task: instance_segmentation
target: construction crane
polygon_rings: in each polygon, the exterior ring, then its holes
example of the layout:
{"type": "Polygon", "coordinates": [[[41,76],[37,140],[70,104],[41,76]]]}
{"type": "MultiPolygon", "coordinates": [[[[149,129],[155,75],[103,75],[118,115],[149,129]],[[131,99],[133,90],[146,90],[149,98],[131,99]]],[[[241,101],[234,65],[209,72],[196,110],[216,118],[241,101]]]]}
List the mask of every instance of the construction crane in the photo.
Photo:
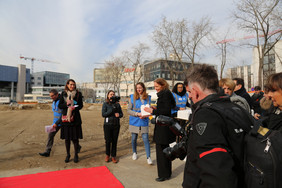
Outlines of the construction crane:
{"type": "Polygon", "coordinates": [[[34,69],[34,61],[39,61],[48,63],[61,64],[57,62],[56,62],[43,59],[33,58],[28,57],[20,56],[20,59],[29,60],[31,61],[31,75],[33,73],[34,69]]]}

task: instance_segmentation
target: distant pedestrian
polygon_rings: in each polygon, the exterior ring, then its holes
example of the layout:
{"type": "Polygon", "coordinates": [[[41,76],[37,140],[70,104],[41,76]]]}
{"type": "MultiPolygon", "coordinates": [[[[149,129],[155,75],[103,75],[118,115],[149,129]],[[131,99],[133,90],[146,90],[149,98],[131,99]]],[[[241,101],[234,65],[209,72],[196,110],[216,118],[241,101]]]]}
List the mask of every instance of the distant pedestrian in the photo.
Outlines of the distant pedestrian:
{"type": "Polygon", "coordinates": [[[113,90],[109,90],[107,94],[107,96],[106,100],[103,104],[102,109],[102,115],[105,119],[104,120],[104,136],[106,144],[106,156],[105,161],[108,162],[110,161],[110,156],[112,161],[112,162],[116,163],[119,161],[116,157],[117,149],[117,145],[120,128],[120,118],[124,117],[123,116],[123,113],[120,105],[117,96],[115,96],[115,92],[113,90]]]}

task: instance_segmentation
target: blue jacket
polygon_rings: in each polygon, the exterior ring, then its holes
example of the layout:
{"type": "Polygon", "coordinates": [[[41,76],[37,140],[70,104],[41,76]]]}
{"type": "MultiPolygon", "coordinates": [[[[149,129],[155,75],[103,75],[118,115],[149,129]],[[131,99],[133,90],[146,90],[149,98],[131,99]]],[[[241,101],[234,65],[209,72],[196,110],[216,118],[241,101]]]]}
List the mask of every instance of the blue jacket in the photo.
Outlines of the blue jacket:
{"type": "MultiPolygon", "coordinates": [[[[141,112],[141,105],[144,104],[144,105],[152,103],[151,102],[151,96],[147,96],[149,97],[145,100],[142,100],[141,102],[140,98],[136,100],[134,100],[134,96],[132,95],[130,95],[132,106],[133,109],[131,110],[137,112],[141,112]]],[[[140,119],[139,117],[131,116],[129,118],[129,124],[135,126],[139,127],[142,126],[148,126],[149,122],[149,118],[140,119]]]]}
{"type": "Polygon", "coordinates": [[[57,124],[55,125],[60,126],[60,124],[59,124],[61,119],[62,111],[63,110],[59,109],[58,104],[59,106],[59,101],[61,100],[55,100],[57,101],[53,101],[52,107],[53,115],[54,115],[53,120],[53,124],[57,124]]]}
{"type": "Polygon", "coordinates": [[[175,108],[171,110],[171,114],[172,114],[176,113],[179,109],[180,108],[185,108],[188,100],[188,93],[184,94],[186,95],[181,96],[176,94],[177,93],[172,93],[176,103],[176,108],[175,108]]]}

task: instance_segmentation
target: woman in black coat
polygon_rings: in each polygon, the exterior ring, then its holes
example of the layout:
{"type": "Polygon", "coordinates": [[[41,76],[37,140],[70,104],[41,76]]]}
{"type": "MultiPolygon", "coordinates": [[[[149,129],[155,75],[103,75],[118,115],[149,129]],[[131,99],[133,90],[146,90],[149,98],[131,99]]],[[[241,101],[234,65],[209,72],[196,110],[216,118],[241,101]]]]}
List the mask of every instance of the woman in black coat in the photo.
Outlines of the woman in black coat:
{"type": "MultiPolygon", "coordinates": [[[[167,158],[163,152],[163,149],[168,148],[170,143],[175,142],[176,138],[176,137],[173,133],[169,128],[168,126],[161,126],[157,124],[155,126],[154,133],[154,137],[153,137],[156,144],[156,153],[158,173],[158,178],[156,178],[156,181],[163,181],[168,180],[171,176],[171,169],[172,165],[171,161],[167,158]]],[[[171,109],[175,108],[175,101],[173,96],[169,89],[169,86],[165,79],[159,78],[154,81],[154,86],[157,93],[158,98],[157,103],[157,107],[156,109],[145,107],[145,109],[144,110],[156,116],[162,115],[171,117],[171,109]]]]}
{"type": "Polygon", "coordinates": [[[83,139],[82,132],[82,128],[81,126],[82,122],[79,110],[83,108],[82,95],[76,88],[76,84],[74,80],[73,79],[69,79],[65,85],[65,89],[60,96],[59,101],[60,99],[58,107],[63,110],[62,111],[62,121],[61,126],[62,124],[61,133],[61,139],[65,139],[65,143],[67,155],[65,161],[67,163],[69,162],[70,158],[70,141],[72,140],[74,147],[75,154],[74,157],[74,162],[77,163],[79,159],[78,160],[78,155],[80,148],[79,143],[79,139],[83,139]]]}
{"type": "Polygon", "coordinates": [[[106,156],[105,161],[108,162],[110,161],[110,155],[112,158],[111,157],[112,162],[116,163],[119,161],[116,159],[117,145],[118,138],[120,127],[120,118],[124,117],[123,116],[123,113],[120,105],[118,102],[119,99],[115,98],[115,93],[113,90],[109,90],[107,94],[107,98],[102,107],[102,115],[105,119],[104,120],[104,136],[106,144],[106,156]]]}

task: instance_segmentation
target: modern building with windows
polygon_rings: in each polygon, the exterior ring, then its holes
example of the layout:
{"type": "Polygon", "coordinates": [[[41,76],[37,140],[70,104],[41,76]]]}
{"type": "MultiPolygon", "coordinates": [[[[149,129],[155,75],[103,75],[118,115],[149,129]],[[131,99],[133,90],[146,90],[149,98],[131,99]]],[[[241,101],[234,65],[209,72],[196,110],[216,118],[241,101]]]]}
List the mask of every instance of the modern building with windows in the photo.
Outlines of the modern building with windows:
{"type": "Polygon", "coordinates": [[[23,101],[24,101],[24,94],[29,92],[30,83],[31,83],[30,69],[26,69],[26,65],[21,64],[17,66],[19,67],[14,67],[10,66],[0,65],[0,97],[9,97],[10,100],[23,101]]]}
{"type": "Polygon", "coordinates": [[[24,98],[25,102],[51,102],[51,100],[49,96],[49,92],[51,89],[55,89],[59,92],[61,93],[64,89],[64,87],[67,81],[70,77],[70,75],[65,73],[61,73],[48,71],[44,71],[42,72],[37,72],[32,74],[31,77],[31,93],[27,94],[24,95],[24,98]]]}
{"type": "MultiPolygon", "coordinates": [[[[251,65],[234,67],[227,70],[227,75],[232,78],[231,79],[236,77],[243,78],[246,90],[251,91],[253,87],[254,87],[258,85],[258,81],[259,75],[258,77],[259,63],[259,56],[257,48],[253,48],[253,54],[252,63],[251,65]]],[[[275,45],[264,57],[263,67],[262,72],[262,82],[264,86],[266,82],[268,77],[268,76],[274,73],[282,72],[282,39],[275,44],[275,45]]]]}
{"type": "Polygon", "coordinates": [[[185,78],[185,70],[186,70],[190,67],[191,63],[187,62],[182,62],[173,60],[169,60],[160,59],[152,61],[151,61],[144,64],[144,82],[147,87],[147,91],[150,92],[154,92],[155,90],[153,81],[158,78],[162,78],[166,80],[170,86],[170,90],[171,89],[173,88],[173,84],[175,84],[178,82],[183,82],[185,78]]]}

